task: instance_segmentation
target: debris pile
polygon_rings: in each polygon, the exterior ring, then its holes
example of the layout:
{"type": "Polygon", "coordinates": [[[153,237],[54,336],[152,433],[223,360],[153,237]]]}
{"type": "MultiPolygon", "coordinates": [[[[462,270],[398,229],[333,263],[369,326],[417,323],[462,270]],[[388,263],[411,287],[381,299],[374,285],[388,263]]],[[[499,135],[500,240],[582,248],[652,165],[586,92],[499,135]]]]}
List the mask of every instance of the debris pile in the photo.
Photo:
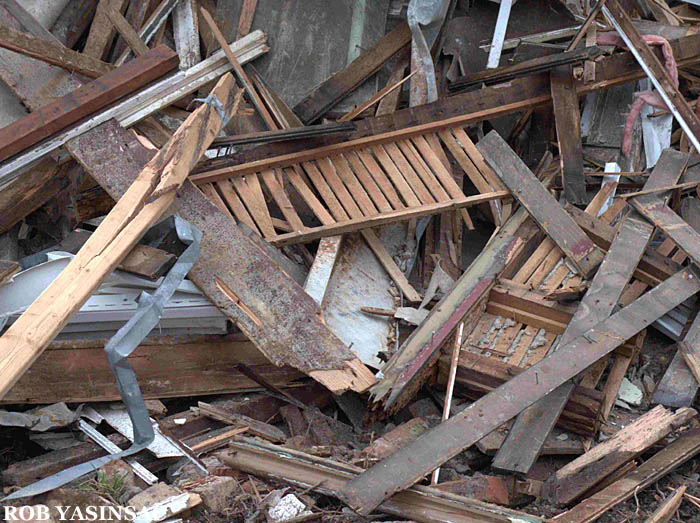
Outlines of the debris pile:
{"type": "Polygon", "coordinates": [[[700,377],[700,6],[680,0],[296,0],[9,0],[0,2],[0,471],[6,520],[243,521],[344,521],[389,520],[491,522],[700,521],[700,422],[695,406],[700,377]]]}

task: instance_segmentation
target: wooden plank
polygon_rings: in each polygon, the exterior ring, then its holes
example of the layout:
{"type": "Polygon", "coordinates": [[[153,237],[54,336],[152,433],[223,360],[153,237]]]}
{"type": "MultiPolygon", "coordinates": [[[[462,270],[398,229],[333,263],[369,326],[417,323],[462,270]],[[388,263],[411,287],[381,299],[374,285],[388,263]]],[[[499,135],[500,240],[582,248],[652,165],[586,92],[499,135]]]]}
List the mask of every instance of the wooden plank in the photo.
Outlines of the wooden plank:
{"type": "Polygon", "coordinates": [[[375,160],[373,156],[367,151],[360,150],[355,153],[348,153],[351,155],[356,154],[368,171],[374,180],[381,189],[383,193],[395,210],[398,210],[407,207],[401,200],[396,190],[375,160]]]}
{"type": "Polygon", "coordinates": [[[388,143],[381,146],[386,152],[400,174],[404,177],[423,204],[433,203],[437,201],[442,201],[433,196],[421,179],[418,176],[416,172],[406,159],[395,143],[388,143]]]}
{"type": "Polygon", "coordinates": [[[389,496],[408,487],[497,428],[613,350],[689,297],[700,291],[700,278],[689,269],[684,269],[612,316],[588,330],[537,364],[525,370],[491,393],[478,400],[445,422],[435,427],[396,453],[375,465],[347,484],[342,490],[342,499],[359,514],[367,515],[389,496]]]}
{"type": "Polygon", "coordinates": [[[116,34],[116,29],[109,19],[107,11],[110,7],[122,12],[126,5],[126,0],[100,0],[88,34],[86,42],[83,50],[83,54],[100,60],[105,58],[111,44],[116,34]]]}
{"type": "Polygon", "coordinates": [[[695,377],[684,356],[684,351],[695,360],[700,346],[700,315],[696,315],[682,341],[678,343],[683,345],[683,349],[679,348],[662,378],[658,384],[653,396],[653,401],[668,406],[688,406],[692,405],[697,394],[699,383],[695,377]]]}
{"type": "MultiPolygon", "coordinates": [[[[142,172],[138,179],[120,200],[66,268],[0,338],[0,346],[4,346],[0,360],[0,373],[3,377],[0,396],[4,396],[100,284],[129,252],[148,228],[165,212],[175,198],[177,189],[184,181],[223,124],[217,112],[205,104],[194,112],[176,133],[168,147],[162,149],[142,172]]],[[[213,90],[221,101],[225,115],[236,111],[240,97],[234,96],[233,78],[226,74],[213,90]]]]}
{"type": "Polygon", "coordinates": [[[108,4],[104,12],[106,13],[110,21],[125,41],[129,47],[137,57],[145,54],[148,50],[147,46],[123,15],[117,10],[113,4],[108,4]]]}
{"type": "Polygon", "coordinates": [[[223,198],[230,208],[237,221],[244,223],[254,231],[259,234],[262,235],[254,220],[241,200],[238,194],[234,189],[230,180],[215,183],[223,198]]]}
{"type": "Polygon", "coordinates": [[[237,40],[248,34],[251,30],[257,5],[258,0],[243,0],[236,37],[235,39],[237,40]]]}
{"type": "Polygon", "coordinates": [[[195,65],[201,61],[201,56],[199,36],[199,26],[198,17],[195,0],[180,0],[173,12],[173,29],[176,49],[180,58],[181,69],[186,69],[195,65]]]}
{"type": "Polygon", "coordinates": [[[298,171],[299,167],[296,166],[292,169],[285,169],[285,173],[290,182],[323,225],[329,225],[335,221],[304,181],[298,171]]]}
{"type": "Polygon", "coordinates": [[[118,98],[132,93],[168,72],[177,66],[177,55],[166,46],[159,46],[142,57],[106,74],[99,79],[89,83],[14,122],[0,130],[0,162],[73,124],[106,106],[118,98]]]}
{"type": "MultiPolygon", "coordinates": [[[[167,18],[180,0],[162,0],[151,12],[148,18],[141,27],[138,32],[140,38],[148,45],[153,40],[155,45],[157,45],[157,34],[162,34],[161,28],[163,28],[167,18]]],[[[115,62],[116,65],[120,65],[126,62],[131,57],[131,51],[127,47],[115,62]]]]}
{"type": "Polygon", "coordinates": [[[165,251],[145,245],[136,245],[120,264],[119,268],[123,270],[152,280],[156,280],[165,274],[175,262],[178,257],[165,251]]]}
{"type": "MultiPolygon", "coordinates": [[[[221,458],[227,466],[276,482],[283,481],[307,490],[313,490],[323,494],[338,497],[344,485],[363,470],[358,467],[315,456],[291,449],[284,449],[249,439],[231,442],[231,452],[221,458]]],[[[444,521],[507,523],[518,521],[525,523],[544,523],[541,518],[497,506],[425,486],[417,486],[404,492],[397,494],[384,502],[378,511],[403,519],[423,522],[444,521]]]]}
{"type": "Polygon", "coordinates": [[[564,253],[584,277],[591,276],[604,257],[601,252],[577,225],[507,144],[495,131],[492,131],[479,142],[477,147],[487,161],[494,169],[501,179],[542,228],[564,253]]]}
{"type": "Polygon", "coordinates": [[[272,223],[262,191],[258,194],[254,185],[250,183],[253,179],[257,180],[257,175],[253,174],[240,178],[235,178],[231,180],[233,186],[237,192],[262,234],[268,240],[274,238],[277,234],[272,223]]]}
{"type": "MultiPolygon", "coordinates": [[[[334,391],[351,389],[364,390],[373,382],[373,374],[361,365],[354,354],[320,321],[320,308],[281,268],[254,239],[248,236],[189,182],[183,186],[172,210],[201,230],[206,230],[202,243],[202,254],[190,271],[188,276],[217,307],[230,318],[273,364],[293,366],[334,391]],[[238,303],[245,305],[245,311],[238,303]],[[232,301],[234,294],[238,300],[232,301]]],[[[71,144],[71,152],[100,184],[117,200],[133,181],[136,173],[147,161],[148,152],[133,135],[111,120],[71,144]]]]}
{"type": "Polygon", "coordinates": [[[396,151],[396,156],[402,158],[407,170],[412,169],[418,174],[425,185],[430,191],[435,201],[442,201],[449,200],[450,196],[440,184],[436,177],[430,170],[413,145],[410,141],[400,141],[395,144],[386,144],[387,150],[391,149],[396,151]]]}
{"type": "MultiPolygon", "coordinates": [[[[654,228],[638,215],[628,215],[614,239],[603,263],[591,282],[588,289],[561,339],[559,346],[565,345],[611,315],[632,275],[653,236],[654,228]]],[[[554,426],[574,387],[572,381],[559,388],[518,416],[504,444],[499,451],[492,465],[497,469],[527,474],[539,456],[544,442],[554,426]]],[[[644,188],[664,186],[677,181],[683,172],[688,160],[687,155],[668,149],[663,152],[644,188]]],[[[659,201],[657,196],[650,195],[643,198],[659,201]]]]}
{"type": "Polygon", "coordinates": [[[352,196],[348,191],[340,178],[332,161],[328,158],[324,158],[316,161],[316,163],[325,180],[328,184],[343,206],[350,218],[360,218],[364,215],[352,196]]]}
{"type": "Polygon", "coordinates": [[[686,432],[674,441],[627,475],[580,503],[570,510],[550,520],[556,523],[593,523],[603,514],[616,505],[632,497],[641,490],[655,482],[695,455],[700,451],[700,429],[696,428],[686,432]]]}
{"type": "Polygon", "coordinates": [[[0,260],[0,284],[2,284],[9,280],[13,275],[20,271],[21,267],[17,262],[4,260],[0,260]]]}
{"type": "MultiPolygon", "coordinates": [[[[304,172],[306,173],[320,195],[323,199],[331,214],[336,221],[347,220],[348,215],[333,191],[314,162],[306,162],[302,164],[304,172]]],[[[284,171],[288,173],[289,169],[284,171]]]]}
{"type": "Polygon", "coordinates": [[[411,33],[407,23],[402,23],[364,52],[346,67],[328,79],[303,100],[293,107],[293,110],[306,125],[310,124],[317,120],[346,95],[379,69],[385,63],[411,41],[411,33]]]}
{"type": "MultiPolygon", "coordinates": [[[[150,0],[141,0],[139,1],[130,1],[125,16],[130,25],[137,30],[140,30],[146,18],[151,3],[150,0]]],[[[123,38],[119,37],[118,36],[117,41],[111,54],[111,61],[115,60],[126,50],[127,45],[123,38]]]]}
{"type": "Polygon", "coordinates": [[[210,202],[217,206],[218,209],[223,213],[229,216],[234,223],[238,222],[237,221],[230,212],[226,204],[223,200],[221,196],[217,191],[214,184],[206,184],[198,187],[201,191],[207,198],[210,202]]]}
{"type": "Polygon", "coordinates": [[[682,408],[674,413],[658,405],[621,429],[610,438],[600,443],[584,454],[556,471],[543,485],[540,493],[541,497],[558,506],[570,505],[582,497],[599,482],[613,473],[628,462],[633,460],[659,441],[697,416],[697,412],[689,408],[682,408]]]}
{"type": "Polygon", "coordinates": [[[391,180],[398,191],[408,207],[420,206],[423,202],[421,202],[394,163],[382,145],[371,147],[372,151],[388,176],[391,180]]]}
{"type": "Polygon", "coordinates": [[[358,178],[370,196],[377,209],[381,212],[390,212],[392,208],[389,202],[375,180],[371,175],[356,153],[351,152],[341,156],[349,163],[354,173],[358,178]]]}
{"type": "MultiPolygon", "coordinates": [[[[256,373],[277,386],[285,386],[305,375],[289,367],[278,367],[269,362],[253,344],[239,335],[239,339],[216,336],[194,338],[186,343],[176,343],[173,339],[147,338],[128,360],[135,372],[145,399],[230,393],[260,388],[258,384],[236,370],[236,364],[244,363],[252,367],[256,373]]],[[[30,372],[24,375],[3,399],[3,403],[53,403],[63,401],[117,401],[121,398],[116,382],[104,356],[103,347],[107,340],[98,340],[87,343],[59,341],[53,342],[33,364],[30,372]]]]}
{"type": "Polygon", "coordinates": [[[379,214],[372,200],[358,180],[345,158],[341,155],[329,159],[335,167],[336,172],[360,207],[364,215],[369,216],[379,214]]]}
{"type": "Polygon", "coordinates": [[[506,198],[511,194],[506,191],[502,191],[460,198],[439,203],[408,208],[403,210],[379,214],[374,216],[346,219],[333,224],[308,229],[300,233],[286,233],[277,236],[269,241],[278,246],[296,243],[303,243],[329,236],[333,236],[346,233],[412,219],[470,207],[498,199],[506,198]]]}
{"type": "Polygon", "coordinates": [[[573,73],[571,66],[556,67],[550,72],[552,98],[560,157],[565,199],[573,204],[582,205],[587,204],[585,182],[583,170],[583,154],[580,127],[580,111],[573,73]]]}
{"type": "Polygon", "coordinates": [[[305,227],[289,199],[287,194],[277,180],[275,174],[271,169],[261,172],[261,176],[270,193],[288,222],[292,226],[292,230],[297,231],[302,231],[305,227]]]}
{"type": "Polygon", "coordinates": [[[47,63],[61,67],[69,71],[84,75],[91,78],[97,78],[113,70],[112,65],[82,53],[77,52],[55,42],[40,38],[21,31],[16,30],[4,24],[0,24],[0,47],[11,50],[47,63]]]}

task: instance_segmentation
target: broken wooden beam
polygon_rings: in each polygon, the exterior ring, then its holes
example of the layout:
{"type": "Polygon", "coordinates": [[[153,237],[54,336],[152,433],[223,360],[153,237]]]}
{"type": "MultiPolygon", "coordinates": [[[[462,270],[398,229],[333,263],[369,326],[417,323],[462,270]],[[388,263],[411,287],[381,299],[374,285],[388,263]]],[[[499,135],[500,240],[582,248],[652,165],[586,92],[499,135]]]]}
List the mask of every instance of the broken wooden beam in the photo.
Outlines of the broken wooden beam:
{"type": "MultiPolygon", "coordinates": [[[[595,275],[558,345],[563,346],[609,316],[617,305],[652,237],[654,228],[636,213],[627,216],[612,243],[602,265],[595,275]]],[[[571,382],[564,385],[519,415],[510,431],[509,435],[494,461],[495,469],[526,474],[534,464],[546,439],[574,389],[575,384],[571,382]]],[[[647,188],[662,187],[676,182],[682,174],[688,161],[688,155],[667,148],[662,155],[644,187],[647,188]]],[[[651,202],[662,201],[661,195],[654,194],[641,197],[651,202]]]]}
{"type": "Polygon", "coordinates": [[[150,50],[141,57],[103,75],[99,79],[84,85],[72,92],[14,122],[0,130],[0,161],[34,145],[40,141],[53,135],[112,103],[116,100],[132,93],[177,67],[178,59],[177,54],[166,46],[162,45],[155,49],[150,50]]]}
{"type": "Polygon", "coordinates": [[[613,315],[589,329],[558,350],[516,376],[494,391],[475,402],[447,421],[432,429],[407,446],[374,466],[347,484],[341,491],[342,499],[360,514],[367,515],[389,496],[412,485],[448,460],[464,450],[588,367],[700,290],[700,278],[690,269],[684,269],[613,315]]]}
{"type": "Polygon", "coordinates": [[[603,259],[603,254],[591,241],[509,146],[496,131],[491,131],[476,145],[488,164],[492,167],[501,180],[528,211],[533,218],[564,253],[584,278],[590,277],[603,259]]]}
{"type": "Polygon", "coordinates": [[[374,45],[365,51],[345,68],[338,72],[318,87],[303,100],[291,108],[307,126],[319,119],[335,104],[383,66],[390,59],[411,41],[411,32],[407,23],[402,23],[383,37],[374,45]]]}
{"type": "Polygon", "coordinates": [[[642,415],[633,422],[627,425],[608,439],[597,445],[587,452],[558,470],[544,484],[540,492],[541,496],[557,506],[569,505],[580,499],[598,483],[641,454],[653,445],[697,416],[697,412],[689,408],[682,408],[674,413],[659,405],[642,415]]]}
{"type": "Polygon", "coordinates": [[[580,110],[574,79],[572,66],[555,67],[550,74],[551,90],[556,129],[565,199],[570,202],[577,205],[583,205],[587,203],[586,189],[583,168],[583,153],[581,137],[580,110]]]}
{"type": "Polygon", "coordinates": [[[114,66],[85,54],[74,51],[54,41],[50,41],[12,28],[0,23],[0,47],[16,52],[47,63],[61,67],[69,71],[83,75],[90,78],[97,78],[114,70],[114,66]]]}
{"type": "Polygon", "coordinates": [[[176,192],[220,128],[224,117],[237,109],[240,97],[234,95],[233,78],[227,74],[218,83],[212,92],[219,100],[224,110],[221,116],[211,105],[203,105],[191,114],[174,135],[170,142],[144,168],[137,179],[66,268],[24,312],[20,317],[0,338],[1,355],[0,360],[0,397],[4,396],[25,372],[105,278],[131,250],[145,232],[168,208],[175,199],[176,192]]]}
{"type": "Polygon", "coordinates": [[[568,511],[550,520],[554,523],[593,523],[603,514],[616,505],[632,497],[641,490],[655,482],[695,455],[700,451],[700,428],[694,428],[684,433],[678,438],[634,470],[597,493],[589,497],[568,511]]]}

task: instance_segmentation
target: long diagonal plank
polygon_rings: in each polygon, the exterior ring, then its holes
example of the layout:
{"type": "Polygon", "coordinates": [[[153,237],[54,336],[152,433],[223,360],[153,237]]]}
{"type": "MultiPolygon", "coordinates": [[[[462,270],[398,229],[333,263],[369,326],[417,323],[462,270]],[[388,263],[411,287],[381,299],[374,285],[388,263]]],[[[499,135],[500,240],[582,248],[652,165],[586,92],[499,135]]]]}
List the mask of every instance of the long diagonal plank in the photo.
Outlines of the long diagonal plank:
{"type": "MultiPolygon", "coordinates": [[[[653,235],[654,228],[635,212],[626,217],[605,258],[560,340],[559,346],[563,346],[610,315],[631,278],[653,235]]],[[[557,421],[575,387],[575,382],[568,382],[520,414],[513,425],[504,443],[494,459],[493,466],[498,470],[527,474],[537,459],[547,438],[557,421]]],[[[688,160],[688,155],[666,148],[643,188],[652,189],[673,185],[682,175],[688,160]]],[[[662,194],[646,195],[646,201],[662,201],[662,194]]]]}
{"type": "Polygon", "coordinates": [[[539,362],[472,404],[453,417],[425,433],[413,442],[378,463],[347,484],[341,491],[343,500],[361,515],[367,515],[389,496],[412,485],[534,403],[586,369],[682,302],[700,291],[700,278],[689,268],[679,272],[612,316],[599,323],[539,362]]]}
{"type": "Polygon", "coordinates": [[[602,253],[560,205],[496,131],[491,131],[476,145],[484,158],[512,193],[528,211],[533,218],[563,252],[584,278],[590,277],[603,259],[602,253]]]}

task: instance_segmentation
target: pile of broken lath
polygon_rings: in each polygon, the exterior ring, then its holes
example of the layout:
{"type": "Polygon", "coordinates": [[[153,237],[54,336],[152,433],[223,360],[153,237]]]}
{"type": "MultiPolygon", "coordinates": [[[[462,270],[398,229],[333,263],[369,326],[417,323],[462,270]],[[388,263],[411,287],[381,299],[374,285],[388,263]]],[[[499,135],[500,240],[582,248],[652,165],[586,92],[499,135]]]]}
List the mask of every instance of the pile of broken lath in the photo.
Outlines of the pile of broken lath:
{"type": "MultiPolygon", "coordinates": [[[[3,485],[7,506],[130,506],[142,521],[161,521],[178,514],[186,520],[350,520],[369,515],[424,521],[514,521],[697,520],[700,516],[700,480],[692,460],[700,450],[700,424],[693,405],[700,380],[700,271],[700,201],[700,121],[693,106],[700,86],[700,11],[686,3],[661,0],[554,1],[324,0],[8,0],[0,2],[0,165],[0,375],[3,485]],[[138,335],[130,358],[155,434],[144,450],[63,485],[54,474],[139,442],[126,411],[113,373],[116,330],[162,292],[193,251],[200,250],[184,281],[177,282],[153,324],[138,335]]],[[[123,396],[127,405],[143,405],[138,394],[123,396]]]]}

